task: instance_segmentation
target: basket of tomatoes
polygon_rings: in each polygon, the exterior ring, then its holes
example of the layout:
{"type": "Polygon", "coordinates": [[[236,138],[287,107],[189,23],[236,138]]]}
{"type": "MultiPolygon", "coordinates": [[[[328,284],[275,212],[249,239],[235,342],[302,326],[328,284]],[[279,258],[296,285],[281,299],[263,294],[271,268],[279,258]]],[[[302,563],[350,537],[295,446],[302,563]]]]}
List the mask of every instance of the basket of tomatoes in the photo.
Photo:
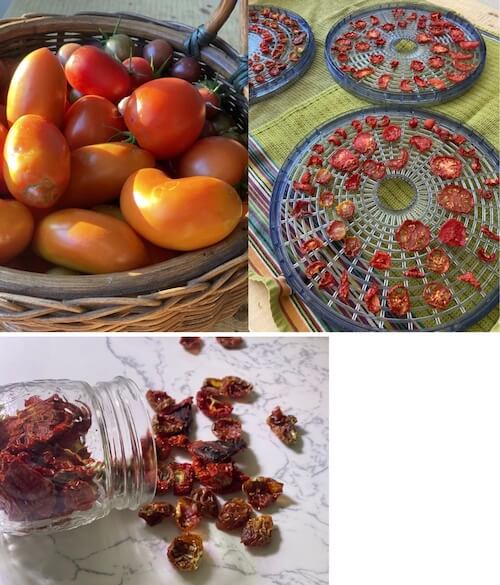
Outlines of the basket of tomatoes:
{"type": "Polygon", "coordinates": [[[0,30],[0,145],[4,154],[0,180],[0,329],[14,331],[143,331],[210,330],[222,318],[232,316],[247,299],[246,165],[247,101],[243,94],[245,83],[244,59],[215,35],[234,8],[236,0],[223,0],[207,25],[198,28],[127,14],[31,15],[2,23],[0,30]]]}

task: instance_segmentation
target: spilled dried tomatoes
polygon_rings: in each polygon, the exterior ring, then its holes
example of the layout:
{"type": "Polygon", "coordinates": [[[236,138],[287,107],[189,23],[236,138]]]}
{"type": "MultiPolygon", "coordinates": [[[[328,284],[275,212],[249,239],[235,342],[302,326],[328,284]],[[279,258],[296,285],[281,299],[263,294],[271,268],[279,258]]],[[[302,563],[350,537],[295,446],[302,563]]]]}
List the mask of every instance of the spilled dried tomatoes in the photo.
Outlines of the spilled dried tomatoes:
{"type": "Polygon", "coordinates": [[[196,402],[199,409],[208,417],[212,419],[215,419],[229,416],[233,412],[233,407],[231,403],[221,400],[219,391],[209,387],[203,387],[196,395],[196,402]]]}
{"type": "Polygon", "coordinates": [[[189,531],[197,527],[201,520],[201,512],[197,503],[191,497],[182,497],[178,499],[175,509],[174,519],[178,528],[183,531],[189,531]]]}
{"type": "Polygon", "coordinates": [[[148,390],[146,394],[146,398],[151,408],[156,412],[160,412],[167,409],[171,407],[175,404],[175,400],[169,396],[166,392],[162,391],[148,390]]]}

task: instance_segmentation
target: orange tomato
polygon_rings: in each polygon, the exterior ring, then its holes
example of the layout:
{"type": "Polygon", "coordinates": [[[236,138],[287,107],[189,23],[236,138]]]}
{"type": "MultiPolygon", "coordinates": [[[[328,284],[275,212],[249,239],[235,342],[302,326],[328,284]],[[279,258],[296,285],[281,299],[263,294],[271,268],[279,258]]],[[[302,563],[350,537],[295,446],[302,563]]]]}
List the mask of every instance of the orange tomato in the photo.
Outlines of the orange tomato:
{"type": "Polygon", "coordinates": [[[236,185],[243,179],[248,163],[248,153],[245,147],[235,140],[219,136],[213,136],[200,139],[184,153],[180,158],[177,165],[178,175],[182,177],[199,176],[209,176],[218,178],[232,185],[236,185]]]}
{"type": "Polygon", "coordinates": [[[3,166],[4,178],[8,189],[15,198],[29,206],[43,208],[52,206],[61,196],[67,187],[70,176],[70,152],[64,136],[56,126],[37,115],[25,115],[18,119],[9,130],[4,147],[4,161],[3,166]]]}
{"type": "Polygon", "coordinates": [[[29,244],[33,235],[34,225],[34,220],[29,210],[23,204],[16,201],[0,199],[0,263],[3,264],[11,260],[23,251],[29,244]]]}
{"type": "Polygon", "coordinates": [[[230,234],[239,222],[242,210],[241,200],[233,187],[218,179],[210,177],[195,177],[180,179],[170,179],[159,169],[142,169],[130,176],[123,187],[120,201],[121,209],[126,220],[139,234],[156,245],[173,250],[184,251],[194,250],[215,244],[230,234]]]}
{"type": "Polygon", "coordinates": [[[65,209],[53,213],[43,219],[37,227],[33,241],[35,251],[46,260],[58,265],[85,273],[97,274],[127,271],[143,266],[148,263],[148,257],[144,244],[134,231],[124,222],[111,216],[87,210],[77,209],[65,209]]]}
{"type": "Polygon", "coordinates": [[[148,152],[128,143],[106,143],[84,146],[71,152],[71,178],[67,190],[57,204],[57,208],[68,207],[79,207],[88,208],[108,202],[119,197],[122,187],[128,177],[137,170],[142,168],[153,167],[155,163],[153,156],[148,152]]]}
{"type": "Polygon", "coordinates": [[[9,194],[8,190],[3,177],[3,154],[4,146],[6,138],[8,132],[6,127],[0,122],[0,159],[2,162],[0,169],[0,194],[9,194]]]}
{"type": "Polygon", "coordinates": [[[64,124],[64,134],[71,150],[88,145],[97,144],[107,142],[118,133],[125,130],[125,124],[116,106],[108,100],[99,96],[84,96],[71,105],[66,114],[64,124]]]}
{"type": "Polygon", "coordinates": [[[49,49],[44,47],[29,53],[18,65],[11,80],[7,96],[7,118],[10,125],[26,114],[38,114],[59,127],[62,125],[65,107],[67,84],[63,68],[58,59],[49,49]]]}

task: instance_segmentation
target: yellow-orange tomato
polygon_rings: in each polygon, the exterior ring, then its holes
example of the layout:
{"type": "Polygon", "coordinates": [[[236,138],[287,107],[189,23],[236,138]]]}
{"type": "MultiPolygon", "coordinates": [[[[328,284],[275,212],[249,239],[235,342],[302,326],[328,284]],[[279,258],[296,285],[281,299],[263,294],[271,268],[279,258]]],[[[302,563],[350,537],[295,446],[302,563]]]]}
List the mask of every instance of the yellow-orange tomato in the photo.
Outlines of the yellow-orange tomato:
{"type": "Polygon", "coordinates": [[[16,201],[0,199],[0,263],[4,264],[18,255],[29,245],[33,234],[34,226],[34,220],[29,210],[22,204],[16,201]]]}
{"type": "Polygon", "coordinates": [[[90,208],[110,201],[118,197],[125,182],[132,173],[143,168],[153,167],[155,163],[154,157],[148,152],[134,145],[126,143],[106,143],[84,146],[71,152],[71,178],[66,191],[56,207],[77,207],[90,208]]]}
{"type": "Polygon", "coordinates": [[[177,169],[179,177],[202,176],[209,176],[218,178],[232,185],[236,185],[243,179],[248,163],[248,153],[245,147],[235,140],[219,136],[213,136],[200,139],[181,156],[177,165],[177,169]]]}
{"type": "Polygon", "coordinates": [[[146,265],[149,259],[144,244],[136,233],[124,222],[113,217],[92,211],[79,209],[65,209],[53,213],[42,220],[36,229],[33,242],[35,251],[46,260],[58,265],[85,273],[97,274],[127,271],[146,265]]]}
{"type": "MultiPolygon", "coordinates": [[[[3,151],[6,138],[8,132],[6,127],[0,122],[0,159],[3,163],[3,151]]],[[[3,164],[0,167],[0,194],[8,194],[8,190],[3,177],[3,164]]]]}
{"type": "Polygon", "coordinates": [[[67,83],[64,70],[57,57],[47,48],[40,48],[28,54],[18,65],[11,80],[7,96],[7,118],[10,125],[26,114],[38,114],[59,127],[62,125],[65,109],[67,83]]]}
{"type": "Polygon", "coordinates": [[[123,187],[120,201],[121,209],[127,222],[142,236],[156,245],[173,250],[184,251],[194,250],[215,244],[230,234],[236,226],[241,216],[242,207],[240,198],[234,188],[219,179],[208,177],[195,177],[180,179],[170,179],[159,169],[142,169],[131,175],[123,187]]]}
{"type": "Polygon", "coordinates": [[[4,161],[3,166],[4,178],[9,191],[15,198],[29,206],[43,208],[52,206],[59,199],[66,189],[70,176],[70,152],[64,136],[56,126],[37,115],[27,115],[18,119],[9,130],[4,147],[4,161]]]}

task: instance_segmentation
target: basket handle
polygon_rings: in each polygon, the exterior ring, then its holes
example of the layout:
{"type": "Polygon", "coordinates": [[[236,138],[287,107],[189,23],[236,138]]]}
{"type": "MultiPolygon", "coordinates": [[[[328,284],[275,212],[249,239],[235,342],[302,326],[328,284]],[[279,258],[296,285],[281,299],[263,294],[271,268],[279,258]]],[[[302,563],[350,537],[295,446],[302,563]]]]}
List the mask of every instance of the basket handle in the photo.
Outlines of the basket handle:
{"type": "Polygon", "coordinates": [[[208,45],[215,40],[219,31],[228,19],[235,7],[237,0],[221,0],[217,8],[208,20],[206,24],[203,24],[196,28],[186,40],[184,44],[184,49],[187,54],[199,59],[202,48],[208,45]]]}

